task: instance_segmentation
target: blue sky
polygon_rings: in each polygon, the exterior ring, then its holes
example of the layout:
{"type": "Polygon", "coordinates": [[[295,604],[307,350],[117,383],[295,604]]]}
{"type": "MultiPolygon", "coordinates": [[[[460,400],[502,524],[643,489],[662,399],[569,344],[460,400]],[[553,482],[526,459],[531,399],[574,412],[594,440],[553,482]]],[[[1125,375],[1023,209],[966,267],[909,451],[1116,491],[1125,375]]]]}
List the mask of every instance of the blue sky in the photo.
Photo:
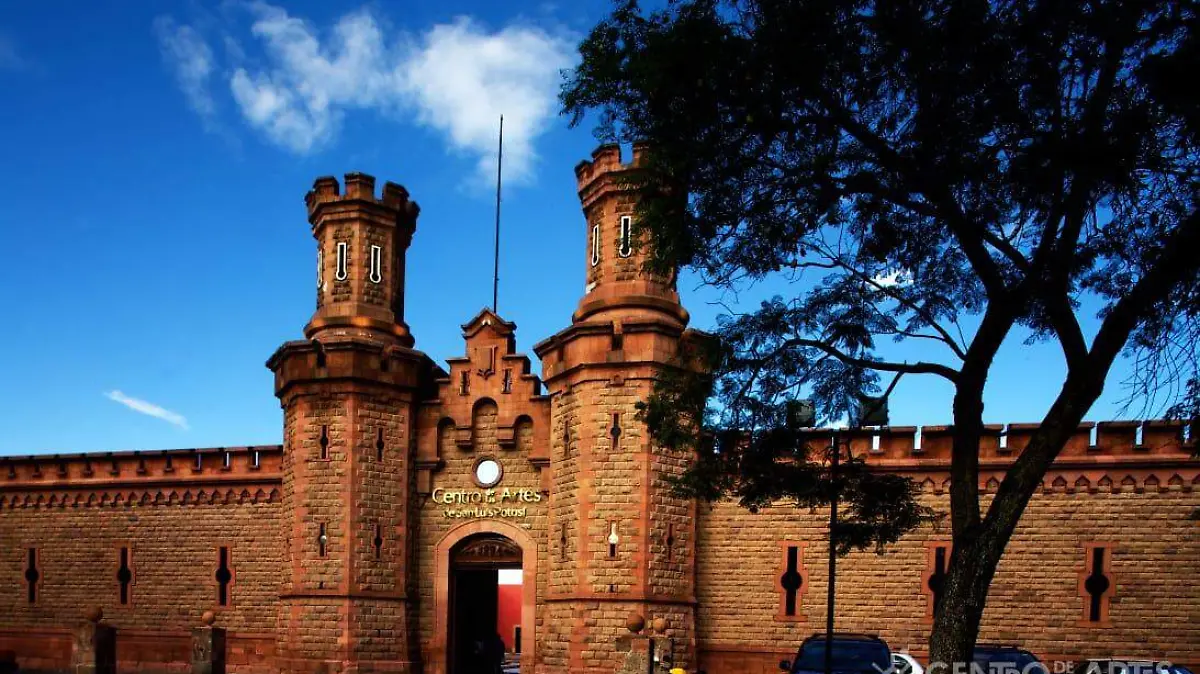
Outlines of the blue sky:
{"type": "MultiPolygon", "coordinates": [[[[490,301],[493,200],[490,182],[496,116],[506,116],[506,163],[500,313],[517,324],[521,350],[565,326],[583,289],[584,226],[574,191],[572,167],[595,146],[589,128],[569,129],[557,109],[558,70],[574,64],[576,42],[609,7],[605,0],[553,2],[327,3],[160,2],[132,1],[116,3],[39,2],[13,4],[0,19],[0,183],[7,204],[0,218],[7,253],[0,271],[8,317],[0,338],[4,378],[0,393],[0,453],[8,454],[278,443],[282,419],[265,360],[282,341],[298,338],[314,307],[311,283],[314,249],[301,199],[316,176],[361,171],[404,184],[424,208],[409,256],[407,316],[420,348],[439,361],[461,354],[460,326],[490,301]]],[[[1058,389],[1063,368],[1055,346],[1024,346],[1016,338],[1004,349],[989,385],[986,417],[993,422],[1038,420],[1058,389]]],[[[950,388],[936,381],[914,378],[901,384],[891,404],[893,424],[948,423],[950,388]]],[[[696,327],[712,327],[718,297],[684,273],[680,286],[696,327]]],[[[1121,394],[1114,382],[1090,417],[1113,417],[1121,394]]],[[[747,302],[768,292],[760,287],[737,298],[747,302]]]]}

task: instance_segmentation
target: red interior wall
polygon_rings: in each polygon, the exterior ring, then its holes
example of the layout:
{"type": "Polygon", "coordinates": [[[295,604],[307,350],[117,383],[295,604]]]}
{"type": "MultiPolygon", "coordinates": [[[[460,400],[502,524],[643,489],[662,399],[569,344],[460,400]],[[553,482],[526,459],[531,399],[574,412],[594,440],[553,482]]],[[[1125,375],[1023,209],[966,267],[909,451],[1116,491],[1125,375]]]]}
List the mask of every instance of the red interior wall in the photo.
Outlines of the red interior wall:
{"type": "Polygon", "coordinates": [[[521,615],[522,585],[498,585],[497,631],[503,639],[508,652],[514,652],[515,648],[514,638],[515,634],[515,627],[520,624],[521,615]]]}

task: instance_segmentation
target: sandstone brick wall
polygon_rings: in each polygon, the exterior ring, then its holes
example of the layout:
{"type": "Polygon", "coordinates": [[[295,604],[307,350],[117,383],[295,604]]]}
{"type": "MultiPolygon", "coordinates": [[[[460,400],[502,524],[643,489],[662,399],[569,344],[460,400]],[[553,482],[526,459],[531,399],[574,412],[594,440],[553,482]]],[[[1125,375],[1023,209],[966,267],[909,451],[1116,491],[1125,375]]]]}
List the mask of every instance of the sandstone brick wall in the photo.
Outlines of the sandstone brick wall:
{"type": "Polygon", "coordinates": [[[536,565],[524,564],[526,585],[522,590],[523,661],[527,672],[534,672],[544,648],[547,625],[545,601],[548,583],[548,527],[551,487],[546,467],[549,462],[550,402],[541,392],[540,382],[529,374],[529,359],[515,351],[515,327],[490,311],[484,310],[464,326],[465,356],[448,360],[450,371],[437,381],[437,396],[420,404],[416,449],[417,486],[410,501],[413,518],[413,590],[417,641],[426,672],[444,672],[448,645],[450,558],[453,548],[478,533],[496,532],[513,540],[536,565]],[[492,457],[502,465],[502,478],[494,488],[497,502],[488,507],[524,509],[524,515],[500,515],[492,518],[446,516],[446,510],[460,511],[471,506],[434,502],[435,490],[481,492],[473,474],[477,460],[492,457]],[[500,500],[505,489],[539,495],[537,500],[506,503],[500,500]],[[524,624],[526,604],[532,606],[532,625],[524,624]]]}
{"type": "MultiPolygon", "coordinates": [[[[1164,658],[1195,665],[1200,662],[1200,599],[1195,581],[1200,575],[1200,524],[1187,516],[1200,504],[1200,494],[1178,482],[1170,487],[1155,480],[1147,489],[1144,480],[1112,492],[1050,490],[1034,497],[1000,564],[984,616],[980,640],[1021,645],[1044,658],[1076,660],[1088,656],[1129,655],[1164,658]],[[1115,583],[1107,627],[1082,623],[1081,575],[1086,569],[1086,543],[1112,543],[1111,578],[1115,583]]],[[[699,507],[698,634],[702,668],[711,673],[776,672],[779,659],[791,657],[802,638],[824,630],[827,571],[826,512],[811,513],[784,506],[764,509],[757,515],[727,503],[699,507]],[[782,541],[807,542],[804,555],[806,577],[797,621],[779,619],[779,583],[782,541]]],[[[929,636],[928,601],[923,582],[929,567],[928,545],[951,540],[947,524],[940,529],[931,527],[910,534],[882,555],[860,551],[838,560],[837,630],[879,634],[893,649],[925,654],[929,636]]],[[[948,510],[948,496],[929,490],[922,500],[940,511],[948,510]]]]}
{"type": "MultiPolygon", "coordinates": [[[[627,635],[626,623],[631,615],[666,619],[669,633],[680,640],[679,654],[691,653],[692,625],[691,521],[689,504],[668,494],[666,476],[680,472],[688,460],[651,445],[644,423],[637,419],[636,404],[648,394],[652,382],[643,362],[617,366],[624,354],[613,351],[610,366],[584,370],[569,380],[552,400],[553,484],[550,553],[551,574],[548,636],[542,658],[549,671],[614,672],[624,656],[617,649],[618,640],[627,635]],[[615,523],[616,548],[609,543],[615,523]]],[[[608,347],[612,340],[600,336],[592,346],[608,347]]],[[[690,665],[685,655],[678,664],[690,665]]]]}
{"type": "Polygon", "coordinates": [[[69,656],[69,627],[81,621],[85,606],[102,605],[106,621],[117,628],[122,639],[119,655],[123,667],[162,669],[172,662],[186,664],[190,647],[189,629],[199,626],[203,611],[216,611],[218,625],[230,630],[230,664],[235,672],[265,672],[274,653],[275,616],[281,565],[280,504],[277,498],[256,502],[135,504],[92,506],[5,508],[0,514],[0,610],[0,649],[14,649],[23,668],[65,667],[69,656]],[[229,547],[232,575],[228,606],[218,606],[216,572],[219,547],[229,547]],[[119,548],[130,547],[133,578],[129,605],[119,605],[119,548]],[[25,575],[28,548],[36,548],[40,576],[35,604],[28,602],[25,575]]]}
{"type": "Polygon", "coordinates": [[[362,660],[402,661],[408,658],[406,609],[402,600],[407,584],[405,568],[409,523],[403,518],[408,497],[410,451],[409,406],[401,397],[362,389],[290,397],[284,435],[290,439],[283,466],[286,477],[284,537],[288,554],[281,570],[288,579],[283,592],[285,600],[279,607],[280,646],[290,659],[339,660],[348,633],[362,660]],[[323,554],[319,540],[322,525],[327,538],[323,554]]]}
{"type": "MultiPolygon", "coordinates": [[[[478,488],[472,478],[474,464],[479,457],[493,457],[503,465],[503,477],[497,488],[520,488],[539,489],[540,473],[530,462],[528,450],[521,450],[520,433],[515,447],[504,449],[498,441],[497,430],[498,404],[485,399],[479,406],[473,422],[473,448],[467,450],[454,446],[446,447],[441,457],[446,466],[433,476],[433,488],[456,490],[474,490],[478,488]]],[[[439,541],[452,529],[473,520],[446,517],[443,512],[448,506],[435,503],[427,496],[419,496],[414,512],[419,519],[419,530],[416,541],[416,587],[419,600],[419,638],[423,651],[432,658],[441,656],[432,652],[437,608],[435,589],[437,562],[435,549],[439,541]]],[[[506,522],[527,531],[538,543],[538,589],[545,588],[547,575],[546,556],[548,501],[544,496],[541,502],[519,504],[527,510],[524,518],[501,518],[506,522]]],[[[540,627],[544,621],[538,620],[538,640],[541,640],[540,627]]],[[[539,606],[545,594],[539,590],[538,599],[539,606]]]]}

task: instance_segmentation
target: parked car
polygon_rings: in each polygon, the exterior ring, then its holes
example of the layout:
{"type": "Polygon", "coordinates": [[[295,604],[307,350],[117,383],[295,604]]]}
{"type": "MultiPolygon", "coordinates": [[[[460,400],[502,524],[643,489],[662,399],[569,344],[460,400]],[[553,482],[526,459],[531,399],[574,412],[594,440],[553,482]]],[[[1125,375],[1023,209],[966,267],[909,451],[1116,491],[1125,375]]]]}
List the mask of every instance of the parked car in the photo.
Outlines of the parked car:
{"type": "MultiPolygon", "coordinates": [[[[836,674],[879,674],[887,672],[892,668],[891,652],[887,644],[876,636],[856,634],[834,633],[833,638],[832,658],[833,670],[836,674]]],[[[780,669],[791,674],[824,674],[825,667],[826,638],[824,634],[816,634],[805,639],[800,646],[794,660],[785,660],[780,663],[780,669]]]]}
{"type": "Polygon", "coordinates": [[[925,669],[914,657],[907,653],[897,652],[892,652],[892,661],[893,667],[892,674],[925,674],[925,669]]]}
{"type": "Polygon", "coordinates": [[[984,674],[1049,674],[1049,669],[1034,655],[1028,651],[1015,646],[993,645],[977,645],[973,652],[973,661],[984,674]]]}
{"type": "Polygon", "coordinates": [[[1187,667],[1167,661],[1161,661],[1144,658],[1096,658],[1082,661],[1076,664],[1071,674],[1193,674],[1187,667]]]}

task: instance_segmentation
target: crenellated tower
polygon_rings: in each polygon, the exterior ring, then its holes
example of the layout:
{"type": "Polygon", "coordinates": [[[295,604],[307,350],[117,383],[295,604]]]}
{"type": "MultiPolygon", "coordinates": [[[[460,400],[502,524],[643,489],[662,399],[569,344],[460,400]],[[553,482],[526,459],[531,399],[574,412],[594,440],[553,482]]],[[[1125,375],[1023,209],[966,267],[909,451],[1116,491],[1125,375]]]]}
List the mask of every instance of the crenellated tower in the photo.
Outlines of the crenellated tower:
{"type": "Polygon", "coordinates": [[[403,346],[412,346],[413,340],[404,319],[405,260],[420,210],[403,186],[389,182],[384,185],[382,199],[375,199],[375,178],[358,172],[345,175],[345,194],[340,193],[337,180],[330,176],[318,178],[305,198],[313,234],[317,242],[317,309],[304,334],[310,338],[331,328],[352,329],[359,334],[390,337],[403,346]]]}
{"type": "Polygon", "coordinates": [[[645,272],[648,248],[639,244],[636,209],[638,188],[637,168],[643,160],[647,148],[639,144],[634,146],[632,164],[622,166],[620,148],[615,145],[603,145],[594,152],[592,160],[580,162],[575,169],[579,196],[587,225],[586,272],[585,292],[572,319],[574,323],[637,318],[655,318],[686,325],[689,315],[681,306],[673,275],[665,277],[645,272]]]}
{"type": "Polygon", "coordinates": [[[587,229],[585,293],[569,327],[534,347],[543,364],[545,382],[552,396],[550,557],[549,598],[543,662],[553,671],[611,672],[619,668],[623,654],[616,650],[631,615],[664,620],[676,665],[695,666],[695,502],[672,495],[668,479],[682,473],[692,458],[691,453],[668,450],[653,443],[643,422],[637,419],[636,403],[646,399],[665,368],[673,367],[680,345],[699,336],[686,328],[688,314],[680,304],[673,276],[663,277],[645,271],[646,243],[637,234],[637,177],[647,148],[636,146],[631,164],[622,164],[619,146],[602,146],[576,168],[577,183],[587,229]]]}
{"type": "Polygon", "coordinates": [[[420,210],[403,187],[388,182],[377,199],[372,176],[347,173],[343,195],[335,178],[319,178],[305,198],[317,248],[317,309],[305,330],[306,340],[284,343],[268,361],[284,413],[283,501],[285,564],[278,621],[280,670],[302,672],[403,672],[412,671],[409,541],[414,524],[410,515],[414,406],[433,367],[427,357],[412,348],[414,341],[403,319],[404,261],[420,210]]]}

